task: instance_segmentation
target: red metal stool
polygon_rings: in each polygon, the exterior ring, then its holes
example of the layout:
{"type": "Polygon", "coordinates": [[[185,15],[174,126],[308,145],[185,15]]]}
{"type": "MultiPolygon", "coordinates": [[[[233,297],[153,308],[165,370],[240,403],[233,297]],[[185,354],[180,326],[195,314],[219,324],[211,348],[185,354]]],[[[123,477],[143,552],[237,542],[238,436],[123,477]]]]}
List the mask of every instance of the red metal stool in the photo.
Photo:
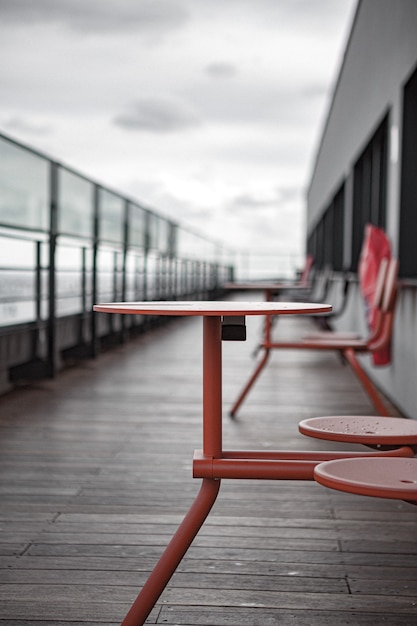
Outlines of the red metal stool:
{"type": "Polygon", "coordinates": [[[380,416],[351,416],[331,416],[310,418],[299,423],[299,430],[302,434],[319,439],[339,442],[358,443],[375,447],[394,446],[400,446],[404,445],[413,446],[417,445],[417,420],[380,416]]]}
{"type": "Polygon", "coordinates": [[[385,458],[372,458],[343,459],[325,462],[318,465],[314,471],[314,479],[323,486],[342,491],[360,495],[403,500],[417,505],[417,458],[410,459],[393,457],[385,458]]]}

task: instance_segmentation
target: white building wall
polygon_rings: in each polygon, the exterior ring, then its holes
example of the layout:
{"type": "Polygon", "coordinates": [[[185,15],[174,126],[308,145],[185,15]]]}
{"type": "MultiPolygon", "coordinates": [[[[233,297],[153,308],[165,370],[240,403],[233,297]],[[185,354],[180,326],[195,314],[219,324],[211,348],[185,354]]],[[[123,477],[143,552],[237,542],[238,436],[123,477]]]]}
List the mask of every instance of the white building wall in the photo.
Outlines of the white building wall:
{"type": "MultiPolygon", "coordinates": [[[[417,62],[417,0],[362,0],[358,5],[340,74],[320,145],[307,197],[308,203],[308,233],[314,225],[340,185],[351,173],[353,165],[387,111],[391,111],[390,123],[397,127],[399,141],[401,134],[398,125],[402,104],[402,88],[417,62]]],[[[390,170],[398,165],[391,162],[388,183],[388,225],[390,237],[397,232],[395,216],[398,208],[398,176],[390,170]]]]}
{"type": "MultiPolygon", "coordinates": [[[[331,201],[343,181],[345,181],[345,263],[349,265],[352,211],[353,166],[385,115],[389,112],[389,156],[387,187],[387,232],[392,244],[394,254],[398,256],[399,217],[400,207],[401,127],[403,86],[417,66],[417,0],[360,0],[353,23],[345,55],[318,151],[307,196],[308,209],[307,230],[309,234],[331,201]]],[[[370,358],[364,357],[363,362],[371,376],[406,415],[417,419],[417,286],[401,290],[397,309],[392,350],[392,364],[387,367],[374,367],[370,358]]],[[[358,328],[357,311],[361,310],[360,294],[356,292],[355,301],[338,325],[343,328],[358,328]]]]}

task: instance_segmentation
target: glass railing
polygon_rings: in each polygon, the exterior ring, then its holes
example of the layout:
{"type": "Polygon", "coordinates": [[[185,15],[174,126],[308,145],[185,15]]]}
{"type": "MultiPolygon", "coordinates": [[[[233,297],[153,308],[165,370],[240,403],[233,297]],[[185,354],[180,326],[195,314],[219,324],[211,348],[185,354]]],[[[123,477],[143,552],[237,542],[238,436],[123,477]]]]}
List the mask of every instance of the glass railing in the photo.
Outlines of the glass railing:
{"type": "Polygon", "coordinates": [[[49,358],[54,360],[56,352],[78,341],[95,345],[98,337],[110,329],[95,326],[92,306],[94,302],[153,299],[197,299],[214,297],[221,292],[223,285],[233,277],[232,256],[219,242],[213,242],[154,211],[5,136],[0,134],[0,335],[10,334],[23,325],[32,325],[39,336],[31,343],[37,352],[28,359],[35,361],[49,352],[49,358]],[[61,321],[69,316],[83,319],[84,328],[71,329],[68,323],[66,337],[61,321]]]}
{"type": "Polygon", "coordinates": [[[47,318],[49,296],[55,298],[57,316],[89,311],[94,300],[157,297],[196,297],[203,292],[215,290],[231,277],[230,256],[218,242],[211,241],[103,186],[4,136],[0,136],[0,326],[47,318]],[[55,281],[50,281],[49,274],[53,269],[55,281]]]}

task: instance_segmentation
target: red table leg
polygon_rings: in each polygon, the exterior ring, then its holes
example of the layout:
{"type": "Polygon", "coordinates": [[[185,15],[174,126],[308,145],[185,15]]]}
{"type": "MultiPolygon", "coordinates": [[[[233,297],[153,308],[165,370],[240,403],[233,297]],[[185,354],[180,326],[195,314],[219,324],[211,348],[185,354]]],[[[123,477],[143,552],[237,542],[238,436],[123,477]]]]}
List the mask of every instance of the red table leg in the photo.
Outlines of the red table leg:
{"type": "Polygon", "coordinates": [[[206,456],[215,458],[221,456],[222,450],[222,354],[221,331],[221,317],[204,317],[203,346],[203,449],[206,456]]]}
{"type": "Polygon", "coordinates": [[[220,480],[203,479],[201,488],[197,497],[186,516],[173,537],[164,552],[138,596],[122,623],[122,626],[142,626],[168,583],[209,513],[216,499],[220,486],[220,480]]]}
{"type": "MultiPolygon", "coordinates": [[[[217,497],[220,486],[220,480],[204,478],[198,495],[184,519],[168,545],[154,569],[122,623],[122,626],[142,626],[165,588],[208,515],[217,497]]],[[[203,443],[205,455],[214,458],[220,457],[222,452],[222,400],[221,333],[221,317],[204,317],[203,358],[203,443]]]]}
{"type": "Polygon", "coordinates": [[[264,349],[264,353],[262,358],[259,362],[252,375],[241,392],[230,411],[230,416],[234,417],[238,409],[243,402],[245,398],[248,393],[268,361],[270,349],[263,346],[260,347],[264,349]]]}
{"type": "MultiPolygon", "coordinates": [[[[251,376],[232,407],[229,413],[230,417],[234,417],[237,411],[265,366],[269,358],[271,341],[272,319],[271,315],[266,315],[264,321],[264,337],[263,342],[259,345],[258,349],[263,349],[264,353],[262,357],[251,376]]],[[[267,302],[271,302],[273,297],[273,291],[270,289],[265,289],[265,299],[267,302]]]]}

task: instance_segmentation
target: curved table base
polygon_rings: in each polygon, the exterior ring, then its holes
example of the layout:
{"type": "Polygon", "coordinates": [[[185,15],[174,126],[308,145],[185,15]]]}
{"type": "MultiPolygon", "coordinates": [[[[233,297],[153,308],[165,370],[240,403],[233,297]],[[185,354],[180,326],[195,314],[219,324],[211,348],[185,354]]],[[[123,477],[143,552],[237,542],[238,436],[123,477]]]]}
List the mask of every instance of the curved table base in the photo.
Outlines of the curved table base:
{"type": "Polygon", "coordinates": [[[316,467],[325,462],[325,464],[350,457],[354,460],[363,460],[362,456],[389,457],[413,457],[413,451],[410,447],[403,446],[393,450],[370,453],[359,452],[261,451],[222,451],[221,458],[206,457],[202,450],[196,450],[193,463],[193,478],[203,478],[200,490],[193,504],[171,540],[125,618],[120,626],[142,626],[156,603],[210,512],[218,496],[222,478],[235,479],[301,480],[313,481],[316,467]]]}
{"type": "Polygon", "coordinates": [[[122,626],[142,626],[176,569],[203,524],[213,505],[216,500],[220,486],[220,480],[203,479],[200,490],[193,504],[174,535],[122,623],[122,626]]]}

